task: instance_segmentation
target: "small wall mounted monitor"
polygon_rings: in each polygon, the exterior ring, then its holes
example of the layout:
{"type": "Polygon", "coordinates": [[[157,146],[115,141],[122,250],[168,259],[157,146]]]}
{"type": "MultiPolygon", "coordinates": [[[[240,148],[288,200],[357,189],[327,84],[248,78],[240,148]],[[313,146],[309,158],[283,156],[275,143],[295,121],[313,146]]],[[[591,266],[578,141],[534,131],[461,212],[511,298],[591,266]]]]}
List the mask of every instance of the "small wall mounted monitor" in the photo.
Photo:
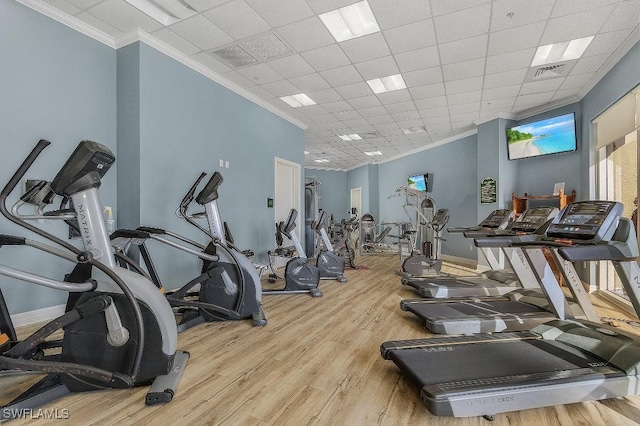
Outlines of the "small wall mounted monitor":
{"type": "Polygon", "coordinates": [[[425,192],[432,192],[433,182],[433,173],[425,173],[423,174],[419,174],[413,175],[408,177],[408,181],[407,186],[412,189],[425,192]]]}
{"type": "Polygon", "coordinates": [[[507,129],[508,156],[510,160],[521,159],[566,152],[577,151],[577,146],[575,118],[575,113],[571,113],[513,127],[507,129]]]}

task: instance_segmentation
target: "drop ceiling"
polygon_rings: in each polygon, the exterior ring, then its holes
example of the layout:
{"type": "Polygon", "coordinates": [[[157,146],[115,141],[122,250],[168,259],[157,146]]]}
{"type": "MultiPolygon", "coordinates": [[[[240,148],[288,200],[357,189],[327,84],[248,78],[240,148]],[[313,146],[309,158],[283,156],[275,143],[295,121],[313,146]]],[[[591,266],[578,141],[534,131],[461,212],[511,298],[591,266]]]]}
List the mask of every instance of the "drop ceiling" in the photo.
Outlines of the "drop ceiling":
{"type": "Polygon", "coordinates": [[[198,13],[165,27],[124,0],[18,0],[24,4],[103,40],[131,40],[141,36],[173,51],[173,55],[224,82],[305,129],[306,166],[345,171],[368,163],[388,161],[474,132],[477,124],[497,117],[520,118],[580,100],[640,38],[640,0],[367,0],[381,31],[337,43],[318,15],[358,2],[354,0],[180,0],[198,13]],[[562,62],[562,66],[530,67],[537,47],[590,36],[595,36],[580,59],[562,62]],[[401,73],[407,88],[375,95],[367,80],[401,73]],[[317,104],[293,108],[279,98],[304,93],[317,104]],[[363,139],[347,140],[338,136],[358,134],[363,139]],[[382,155],[369,156],[364,153],[378,152],[382,155]]]}

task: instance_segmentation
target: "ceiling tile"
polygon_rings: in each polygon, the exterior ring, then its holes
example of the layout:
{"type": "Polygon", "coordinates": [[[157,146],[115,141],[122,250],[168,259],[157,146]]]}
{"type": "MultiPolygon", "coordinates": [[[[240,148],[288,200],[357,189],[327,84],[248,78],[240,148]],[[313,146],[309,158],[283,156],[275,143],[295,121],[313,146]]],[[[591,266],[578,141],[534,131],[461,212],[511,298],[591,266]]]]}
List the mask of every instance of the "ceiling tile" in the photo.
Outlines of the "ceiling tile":
{"type": "Polygon", "coordinates": [[[524,68],[529,67],[533,59],[536,49],[533,48],[523,50],[491,56],[487,56],[486,73],[488,74],[524,68]]]}
{"type": "Polygon", "coordinates": [[[429,19],[400,27],[383,31],[384,36],[389,46],[394,53],[399,53],[425,47],[436,45],[436,40],[434,28],[432,20],[429,19]]]}
{"type": "Polygon", "coordinates": [[[579,89],[566,89],[564,90],[559,90],[555,93],[553,99],[552,97],[552,101],[569,98],[577,96],[579,89]]]}
{"type": "Polygon", "coordinates": [[[442,64],[447,64],[485,57],[487,50],[488,36],[487,34],[479,36],[447,43],[443,43],[439,45],[440,58],[442,64]]]}
{"type": "Polygon", "coordinates": [[[436,83],[434,84],[414,87],[410,87],[409,91],[413,99],[417,100],[425,98],[440,96],[445,94],[445,89],[443,83],[436,83]]]}
{"type": "Polygon", "coordinates": [[[491,0],[431,0],[432,15],[440,15],[447,14],[472,7],[490,3],[491,0]]]}
{"type": "Polygon", "coordinates": [[[442,66],[443,75],[445,80],[454,80],[484,75],[485,70],[485,57],[477,59],[445,65],[442,66]]]}
{"type": "Polygon", "coordinates": [[[450,121],[449,117],[448,108],[441,108],[432,110],[440,110],[440,112],[435,116],[434,111],[430,110],[421,110],[422,119],[425,125],[429,126],[440,125],[445,125],[450,126],[450,121]]]}
{"type": "Polygon", "coordinates": [[[480,108],[480,101],[476,102],[470,102],[462,104],[454,105],[449,105],[448,109],[451,116],[452,121],[454,121],[454,115],[469,113],[475,113],[479,112],[480,108]]]}
{"type": "Polygon", "coordinates": [[[441,67],[434,67],[432,68],[402,73],[404,80],[408,88],[414,87],[428,85],[441,82],[443,81],[441,67]]]}
{"type": "Polygon", "coordinates": [[[352,107],[356,109],[367,108],[376,106],[381,105],[380,101],[378,100],[377,96],[373,95],[366,96],[357,98],[352,98],[347,101],[352,105],[352,107]]]}
{"type": "MultiPolygon", "coordinates": [[[[249,79],[235,71],[231,71],[226,73],[222,74],[222,77],[236,84],[241,87],[250,87],[257,83],[249,79]]],[[[274,97],[273,96],[268,97],[274,97]]]]}
{"type": "Polygon", "coordinates": [[[603,32],[608,32],[628,28],[635,28],[640,20],[640,3],[636,0],[629,0],[627,1],[621,1],[616,7],[605,23],[602,29],[603,32]]]}
{"type": "Polygon", "coordinates": [[[351,128],[359,126],[367,126],[371,123],[365,119],[363,118],[359,118],[357,119],[353,119],[343,120],[344,124],[351,128]]]}
{"type": "Polygon", "coordinates": [[[397,113],[407,112],[416,110],[416,104],[412,101],[402,101],[404,102],[399,102],[388,105],[386,105],[386,111],[392,114],[397,113]]]}
{"type": "MultiPolygon", "coordinates": [[[[288,96],[298,93],[298,89],[292,84],[286,80],[279,80],[281,81],[270,82],[272,83],[261,84],[260,87],[272,95],[276,97],[288,96]]],[[[315,102],[319,102],[316,99],[312,98],[315,102]]]]}
{"type": "Polygon", "coordinates": [[[204,11],[228,2],[230,0],[185,0],[186,3],[194,9],[198,11],[204,11]]]}
{"type": "Polygon", "coordinates": [[[387,109],[380,105],[368,108],[365,108],[357,109],[364,118],[373,117],[388,114],[387,109]]]}
{"type": "Polygon", "coordinates": [[[432,46],[427,48],[417,49],[412,51],[400,53],[395,55],[394,56],[401,71],[406,72],[427,68],[429,68],[440,65],[440,59],[438,54],[438,50],[436,46],[432,46]]]}
{"type": "Polygon", "coordinates": [[[570,74],[575,74],[594,73],[598,71],[610,56],[609,54],[604,54],[602,55],[583,57],[578,60],[576,64],[571,71],[570,74]]]}
{"type": "Polygon", "coordinates": [[[375,33],[340,43],[343,50],[352,62],[356,63],[365,61],[390,55],[389,47],[381,33],[375,33]]]}
{"type": "Polygon", "coordinates": [[[610,54],[628,37],[631,32],[632,31],[627,29],[596,35],[584,53],[582,57],[593,56],[603,54],[610,54]]]}
{"type": "Polygon", "coordinates": [[[520,70],[515,70],[486,75],[484,81],[484,89],[488,89],[496,87],[500,87],[522,83],[526,74],[529,69],[522,69],[520,70]]]}
{"type": "Polygon", "coordinates": [[[322,71],[347,65],[351,63],[338,44],[332,44],[330,45],[302,53],[302,55],[306,60],[310,64],[318,71],[322,71]]]}
{"type": "Polygon", "coordinates": [[[314,69],[299,55],[293,55],[269,61],[267,64],[285,78],[290,78],[313,73],[314,69]]]}
{"type": "Polygon", "coordinates": [[[324,13],[329,11],[343,7],[351,4],[356,2],[356,0],[306,0],[310,7],[318,14],[324,13]]]}
{"type": "Polygon", "coordinates": [[[153,36],[164,42],[170,46],[185,54],[190,56],[197,53],[201,51],[201,49],[197,47],[174,32],[167,28],[164,28],[159,30],[152,33],[153,36]]]}
{"type": "Polygon", "coordinates": [[[571,75],[566,77],[562,85],[561,84],[560,90],[573,89],[580,89],[592,78],[592,74],[583,74],[579,75],[571,75]]]}
{"type": "Polygon", "coordinates": [[[560,2],[556,2],[551,17],[557,17],[572,14],[579,12],[598,8],[612,4],[618,3],[621,0],[563,0],[560,2]]]}
{"type": "Polygon", "coordinates": [[[314,118],[318,116],[323,116],[328,114],[326,110],[319,105],[311,105],[309,106],[303,106],[298,108],[294,108],[295,110],[300,112],[305,115],[314,118]]]}
{"type": "Polygon", "coordinates": [[[429,18],[431,14],[428,0],[369,0],[370,6],[381,29],[388,29],[424,19],[429,18]]]}
{"type": "Polygon", "coordinates": [[[534,1],[528,0],[495,0],[493,4],[491,27],[491,31],[497,31],[512,28],[517,28],[527,24],[546,20],[551,14],[552,9],[556,0],[538,0],[534,1]]]}
{"type": "Polygon", "coordinates": [[[409,111],[397,113],[391,113],[391,116],[398,122],[403,122],[413,120],[419,120],[420,116],[418,112],[418,111],[413,110],[415,111],[409,111]]]}
{"type": "Polygon", "coordinates": [[[261,33],[270,30],[271,26],[264,20],[243,0],[234,0],[203,13],[204,15],[227,34],[236,39],[240,39],[261,33]]]}
{"type": "Polygon", "coordinates": [[[359,72],[357,71],[355,67],[351,65],[340,67],[320,72],[320,73],[327,82],[333,86],[340,86],[348,84],[362,81],[363,79],[359,72]]]}
{"type": "Polygon", "coordinates": [[[158,22],[129,4],[123,0],[107,0],[94,6],[87,12],[99,19],[111,26],[125,32],[129,31],[132,27],[136,27],[150,33],[158,29],[162,28],[162,24],[158,22]]]}
{"type": "Polygon", "coordinates": [[[375,126],[387,124],[392,124],[397,125],[394,118],[389,114],[386,115],[376,116],[370,119],[369,123],[374,125],[375,126]]]}
{"type": "Polygon", "coordinates": [[[277,27],[289,24],[315,15],[313,11],[306,2],[298,0],[271,0],[267,1],[261,0],[246,0],[247,3],[266,21],[273,27],[277,27]]]}
{"type": "Polygon", "coordinates": [[[101,1],[103,0],[67,0],[67,2],[76,7],[82,10],[87,9],[95,5],[101,1]]]}
{"type": "Polygon", "coordinates": [[[452,94],[465,92],[469,92],[479,90],[482,88],[483,81],[483,77],[474,77],[470,78],[450,81],[445,81],[445,87],[448,94],[452,94]]]}
{"type": "Polygon", "coordinates": [[[92,15],[88,13],[83,13],[76,15],[76,18],[93,27],[101,31],[110,36],[115,37],[124,33],[120,30],[108,24],[92,15]]]}
{"type": "Polygon", "coordinates": [[[435,96],[427,98],[416,100],[415,103],[417,109],[421,110],[439,107],[445,107],[448,105],[447,96],[435,96]]]}
{"type": "Polygon", "coordinates": [[[209,20],[199,14],[192,17],[176,23],[170,26],[170,29],[203,50],[207,50],[227,44],[234,40],[209,20]]]}
{"type": "Polygon", "coordinates": [[[407,89],[398,90],[382,93],[377,95],[382,104],[386,106],[393,103],[407,101],[411,100],[411,96],[407,89]]]}
{"type": "Polygon", "coordinates": [[[336,91],[348,100],[352,98],[358,98],[364,96],[370,95],[372,92],[370,88],[367,83],[362,82],[355,83],[334,88],[336,91]]]}
{"type": "Polygon", "coordinates": [[[355,64],[355,66],[364,80],[368,80],[381,77],[398,74],[399,70],[392,56],[388,56],[355,64]]]}
{"type": "Polygon", "coordinates": [[[262,84],[269,83],[275,81],[281,80],[284,78],[279,74],[272,68],[266,64],[263,63],[255,65],[249,66],[238,70],[239,74],[240,73],[250,80],[254,82],[254,84],[262,84]]]}
{"type": "Polygon", "coordinates": [[[483,5],[445,15],[433,17],[436,31],[438,35],[438,43],[444,43],[467,38],[484,34],[489,32],[489,25],[491,10],[491,4],[483,4],[483,5]]]}
{"type": "Polygon", "coordinates": [[[312,99],[318,103],[324,103],[329,102],[340,101],[343,99],[335,90],[330,88],[331,89],[324,89],[316,91],[308,92],[307,91],[307,95],[312,99]]]}
{"type": "Polygon", "coordinates": [[[519,95],[524,95],[554,91],[554,92],[560,87],[564,80],[563,78],[552,78],[554,79],[540,80],[542,81],[529,82],[522,84],[522,86],[519,95]]]}
{"type": "Polygon", "coordinates": [[[515,98],[520,90],[521,84],[514,84],[516,85],[502,86],[491,88],[485,88],[482,92],[482,99],[486,101],[487,100],[491,100],[505,98],[515,98]]]}
{"type": "Polygon", "coordinates": [[[266,90],[259,86],[253,86],[247,88],[250,92],[254,93],[257,96],[261,98],[266,100],[271,99],[274,95],[266,91],[266,90]]]}
{"type": "Polygon", "coordinates": [[[448,104],[450,107],[456,105],[471,103],[476,102],[480,102],[482,95],[482,91],[478,90],[479,91],[465,92],[454,94],[449,94],[447,97],[448,104]]]}
{"type": "MultiPolygon", "coordinates": [[[[324,103],[321,106],[327,111],[331,113],[335,113],[347,111],[354,111],[350,104],[345,101],[341,100],[339,101],[324,103]]],[[[352,118],[358,118],[361,116],[351,117],[352,118]]]]}
{"type": "Polygon", "coordinates": [[[302,76],[289,79],[290,82],[303,92],[307,93],[308,92],[324,89],[330,88],[330,85],[323,79],[321,75],[317,73],[313,73],[302,76]]]}
{"type": "Polygon", "coordinates": [[[277,31],[287,43],[297,51],[301,52],[314,49],[334,43],[335,40],[318,17],[315,16],[310,18],[300,21],[278,28],[277,31]]]}
{"type": "Polygon", "coordinates": [[[596,34],[607,18],[612,10],[613,6],[606,7],[592,10],[576,14],[550,19],[547,24],[540,43],[542,45],[576,39],[596,34]]]}
{"type": "Polygon", "coordinates": [[[555,92],[546,92],[544,93],[540,93],[524,95],[519,95],[516,100],[514,106],[515,107],[531,105],[539,105],[544,104],[551,101],[552,97],[555,92]]]}
{"type": "Polygon", "coordinates": [[[488,55],[494,55],[512,52],[538,46],[540,39],[545,28],[545,22],[531,24],[518,28],[505,30],[490,33],[488,48],[488,55]]]}
{"type": "Polygon", "coordinates": [[[493,99],[489,100],[483,99],[483,105],[489,106],[495,109],[495,108],[509,110],[513,105],[517,96],[515,95],[509,97],[500,99],[493,99]]]}

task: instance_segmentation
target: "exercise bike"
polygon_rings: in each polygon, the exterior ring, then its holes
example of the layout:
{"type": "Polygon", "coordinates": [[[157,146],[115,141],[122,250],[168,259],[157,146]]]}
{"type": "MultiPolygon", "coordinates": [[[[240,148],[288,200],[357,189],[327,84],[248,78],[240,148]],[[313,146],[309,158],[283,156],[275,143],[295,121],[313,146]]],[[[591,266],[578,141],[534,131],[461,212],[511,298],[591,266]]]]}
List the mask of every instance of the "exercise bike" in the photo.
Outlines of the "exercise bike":
{"type": "Polygon", "coordinates": [[[279,223],[276,227],[276,239],[278,246],[282,246],[283,242],[282,234],[293,242],[297,255],[289,260],[286,265],[284,274],[285,286],[280,289],[263,290],[263,295],[308,293],[314,297],[321,297],[323,294],[318,288],[320,280],[320,272],[318,268],[308,262],[306,255],[298,238],[294,230],[296,226],[295,220],[296,220],[298,213],[295,209],[291,209],[286,222],[279,223]]]}
{"type": "Polygon", "coordinates": [[[320,279],[334,279],[337,281],[343,283],[348,281],[344,276],[345,263],[343,258],[335,253],[332,245],[325,228],[324,227],[324,223],[326,219],[326,213],[322,211],[319,218],[311,226],[314,232],[315,232],[321,237],[322,245],[316,260],[316,265],[320,272],[320,279]]]}
{"type": "Polygon", "coordinates": [[[218,189],[223,180],[222,175],[216,171],[196,197],[194,192],[207,173],[202,173],[183,198],[176,214],[201,231],[211,239],[207,247],[178,234],[162,229],[147,227],[140,227],[135,230],[118,230],[111,235],[112,244],[122,253],[127,253],[131,245],[135,245],[140,253],[146,270],[157,287],[163,288],[146,242],[152,240],[196,256],[201,259],[203,263],[200,275],[176,290],[172,290],[165,293],[169,302],[182,316],[177,328],[180,332],[204,322],[230,320],[252,319],[254,326],[265,326],[267,322],[261,301],[262,290],[257,270],[243,253],[227,240],[226,235],[229,231],[225,228],[220,216],[218,205],[218,189]],[[188,211],[189,205],[194,201],[205,208],[204,212],[191,215],[188,211]],[[207,218],[208,229],[197,223],[195,219],[201,217],[207,218]]]}
{"type": "Polygon", "coordinates": [[[171,308],[166,299],[145,276],[117,266],[107,233],[98,193],[102,178],[116,159],[109,149],[95,142],[83,141],[78,145],[49,186],[52,191],[73,201],[74,209],[46,211],[39,209],[35,215],[21,215],[18,210],[47,184],[45,180],[31,188],[9,211],[5,201],[49,142],[41,139],[0,193],[0,211],[7,219],[55,243],[60,248],[18,237],[2,236],[0,244],[7,246],[30,246],[78,264],[64,282],[1,265],[0,274],[70,293],[65,313],[22,341],[18,343],[5,305],[3,312],[3,350],[0,356],[0,369],[3,373],[18,374],[45,373],[44,378],[1,408],[0,419],[19,417],[23,411],[40,406],[70,393],[151,385],[144,402],[148,405],[170,402],[189,358],[188,352],[177,350],[177,331],[171,308]],[[31,224],[26,220],[62,220],[78,221],[84,250],[79,249],[65,241],[31,224]],[[61,342],[45,341],[51,334],[61,329],[65,331],[61,342]],[[42,354],[44,349],[56,348],[58,353],[50,356],[42,354]],[[86,276],[86,270],[97,269],[94,279],[86,276]]]}

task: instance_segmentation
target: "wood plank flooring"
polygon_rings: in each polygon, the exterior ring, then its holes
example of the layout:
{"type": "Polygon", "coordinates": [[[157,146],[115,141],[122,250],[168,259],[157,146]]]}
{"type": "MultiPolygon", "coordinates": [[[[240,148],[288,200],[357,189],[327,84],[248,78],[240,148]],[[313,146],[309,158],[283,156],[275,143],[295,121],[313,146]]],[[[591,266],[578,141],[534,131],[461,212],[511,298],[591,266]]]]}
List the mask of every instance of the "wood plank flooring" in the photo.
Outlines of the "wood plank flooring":
{"type": "MultiPolygon", "coordinates": [[[[408,425],[427,424],[450,425],[585,425],[606,424],[617,425],[640,424],[640,397],[574,404],[498,415],[492,424],[481,418],[450,418],[433,416],[421,404],[417,391],[400,373],[393,363],[382,359],[378,348],[383,341],[430,336],[416,317],[399,309],[401,299],[417,297],[412,291],[400,285],[398,276],[394,272],[399,266],[396,256],[363,256],[356,261],[368,269],[346,271],[349,282],[322,281],[323,298],[313,298],[307,295],[263,296],[269,325],[263,328],[253,328],[249,321],[202,324],[179,335],[179,349],[190,351],[191,357],[173,402],[163,406],[145,407],[144,400],[147,388],[105,391],[71,395],[56,401],[48,409],[68,410],[69,420],[36,420],[35,424],[129,425],[201,424],[222,425],[408,425]]],[[[597,310],[604,315],[618,317],[624,316],[597,299],[597,310]]],[[[13,388],[5,379],[0,379],[0,397],[5,400],[13,388]]],[[[10,424],[34,424],[33,419],[20,419],[10,424]]]]}

